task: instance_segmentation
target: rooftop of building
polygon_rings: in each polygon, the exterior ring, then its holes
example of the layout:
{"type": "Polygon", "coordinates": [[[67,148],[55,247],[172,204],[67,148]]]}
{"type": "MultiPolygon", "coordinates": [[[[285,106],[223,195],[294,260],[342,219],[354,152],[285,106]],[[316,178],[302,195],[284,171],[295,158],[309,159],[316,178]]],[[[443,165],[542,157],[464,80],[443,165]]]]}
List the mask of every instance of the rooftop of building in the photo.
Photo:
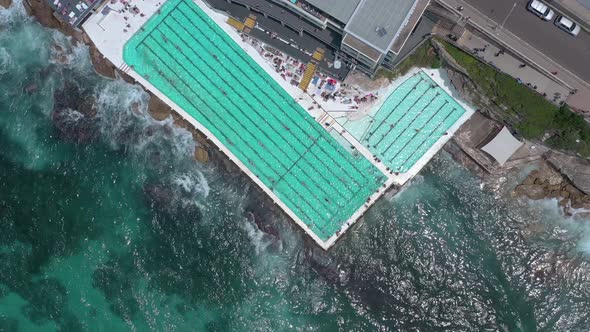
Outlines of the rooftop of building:
{"type": "Polygon", "coordinates": [[[344,23],[347,23],[350,19],[353,13],[361,0],[306,0],[306,2],[316,7],[331,16],[344,23]]]}
{"type": "Polygon", "coordinates": [[[395,1],[389,0],[361,0],[353,13],[344,30],[363,42],[381,52],[385,55],[393,44],[400,32],[407,23],[416,6],[417,0],[399,0],[395,1]]]}

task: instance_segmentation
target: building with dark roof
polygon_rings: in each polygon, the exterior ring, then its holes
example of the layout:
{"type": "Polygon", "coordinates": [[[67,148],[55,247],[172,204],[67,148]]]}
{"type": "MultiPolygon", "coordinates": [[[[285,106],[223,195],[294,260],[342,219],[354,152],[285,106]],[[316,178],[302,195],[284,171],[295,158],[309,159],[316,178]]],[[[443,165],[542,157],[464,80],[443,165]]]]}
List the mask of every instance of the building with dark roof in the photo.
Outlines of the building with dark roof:
{"type": "MultiPolygon", "coordinates": [[[[266,18],[270,18],[302,35],[307,34],[323,42],[334,52],[339,54],[338,59],[371,76],[375,74],[380,65],[391,69],[394,60],[397,56],[428,5],[429,0],[223,0],[228,3],[243,5],[255,13],[260,13],[266,18]]],[[[215,8],[220,0],[206,0],[215,8]]]]}
{"type": "Polygon", "coordinates": [[[405,26],[409,23],[409,19],[419,1],[420,0],[361,0],[355,9],[344,29],[345,34],[343,40],[342,49],[347,53],[352,55],[365,65],[371,72],[380,64],[392,47],[395,40],[399,37],[405,26]]]}

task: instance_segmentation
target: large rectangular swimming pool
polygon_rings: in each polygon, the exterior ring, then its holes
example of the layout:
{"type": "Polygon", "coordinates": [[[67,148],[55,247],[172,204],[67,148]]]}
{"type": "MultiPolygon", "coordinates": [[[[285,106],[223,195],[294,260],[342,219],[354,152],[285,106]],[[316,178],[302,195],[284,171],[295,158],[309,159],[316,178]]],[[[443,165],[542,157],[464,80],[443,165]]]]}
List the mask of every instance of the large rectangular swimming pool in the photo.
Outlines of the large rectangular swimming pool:
{"type": "Polygon", "coordinates": [[[205,127],[219,140],[322,240],[327,240],[346,222],[385,181],[385,176],[363,156],[349,152],[337,142],[266,72],[198,6],[190,0],[169,0],[162,7],[126,45],[124,51],[125,62],[138,73],[205,127]]]}

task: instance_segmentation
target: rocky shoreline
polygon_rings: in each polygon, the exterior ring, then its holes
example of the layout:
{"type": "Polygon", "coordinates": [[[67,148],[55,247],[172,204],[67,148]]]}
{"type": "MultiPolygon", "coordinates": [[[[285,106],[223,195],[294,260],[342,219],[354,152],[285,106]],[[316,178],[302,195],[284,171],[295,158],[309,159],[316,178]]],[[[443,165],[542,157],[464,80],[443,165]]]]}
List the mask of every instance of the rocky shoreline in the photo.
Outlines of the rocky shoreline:
{"type": "MultiPolygon", "coordinates": [[[[525,197],[532,200],[553,199],[558,200],[558,204],[565,216],[573,216],[579,219],[590,219],[590,165],[589,160],[546,148],[549,152],[543,154],[541,160],[522,164],[515,169],[520,170],[527,166],[536,164],[538,169],[532,171],[522,183],[516,186],[512,192],[512,197],[525,197]]],[[[479,105],[483,108],[477,111],[484,117],[496,123],[501,127],[505,124],[506,112],[492,101],[487,99],[478,89],[471,80],[466,70],[456,63],[439,42],[434,39],[433,44],[446,65],[445,70],[452,84],[464,100],[473,105],[479,105]]],[[[447,144],[446,149],[458,161],[469,168],[473,172],[481,176],[489,176],[481,165],[458,146],[447,144]]]]}
{"type": "Polygon", "coordinates": [[[560,208],[566,216],[573,216],[577,219],[586,219],[590,218],[590,195],[586,194],[573,185],[569,180],[547,163],[543,163],[540,168],[531,172],[520,185],[516,186],[513,192],[513,196],[518,197],[526,197],[531,200],[556,199],[560,208]]]}
{"type": "MultiPolygon", "coordinates": [[[[81,43],[88,46],[91,60],[94,70],[99,74],[105,77],[113,79],[121,78],[127,82],[134,84],[135,80],[123,72],[119,71],[110,61],[103,56],[84,32],[73,29],[69,24],[61,22],[53,15],[53,10],[45,0],[25,0],[23,3],[28,14],[36,19],[39,23],[45,27],[57,30],[66,35],[72,37],[75,43],[81,43]]],[[[209,151],[211,146],[203,134],[198,131],[194,127],[175,112],[165,103],[146,89],[146,91],[150,96],[148,107],[149,114],[155,119],[159,121],[172,117],[176,126],[186,129],[192,134],[197,145],[194,156],[196,160],[202,163],[206,163],[211,160],[209,151]]],[[[1,0],[0,5],[7,7],[11,5],[11,0],[1,0]]],[[[89,116],[84,111],[80,113],[89,116]]],[[[228,163],[223,163],[226,167],[228,163]]]]}
{"type": "Polygon", "coordinates": [[[0,0],[0,6],[6,9],[7,8],[11,6],[12,2],[12,0],[0,0]]]}
{"type": "MultiPolygon", "coordinates": [[[[64,139],[81,143],[88,143],[95,139],[98,134],[96,123],[92,120],[96,113],[93,98],[87,96],[83,88],[74,82],[66,82],[64,89],[56,91],[54,97],[55,101],[52,119],[56,127],[64,139]],[[68,88],[68,94],[63,92],[68,88]]],[[[195,143],[194,159],[198,162],[203,164],[208,163],[223,173],[224,178],[233,178],[240,184],[246,177],[239,167],[217,148],[198,130],[161,100],[150,92],[144,89],[150,96],[147,111],[156,120],[161,121],[171,117],[175,126],[186,129],[192,134],[195,143]]],[[[135,80],[123,72],[119,71],[110,61],[103,56],[84,32],[74,29],[69,25],[58,20],[53,14],[53,10],[45,0],[24,0],[23,4],[28,15],[36,19],[42,26],[56,30],[72,38],[74,44],[80,43],[86,45],[89,49],[89,53],[94,70],[100,75],[112,79],[122,79],[131,84],[136,84],[135,80]]],[[[277,216],[289,217],[257,186],[250,186],[249,203],[245,206],[244,217],[252,221],[253,225],[266,234],[274,238],[274,242],[281,242],[276,229],[278,220],[277,216]]],[[[0,0],[0,5],[7,7],[12,6],[12,0],[0,0]]],[[[314,242],[308,236],[303,236],[304,241],[313,247],[314,242]]],[[[288,222],[287,227],[291,227],[296,231],[303,231],[288,222]]],[[[59,45],[54,45],[58,54],[62,53],[59,45]]],[[[146,191],[149,200],[151,191],[146,191]]]]}

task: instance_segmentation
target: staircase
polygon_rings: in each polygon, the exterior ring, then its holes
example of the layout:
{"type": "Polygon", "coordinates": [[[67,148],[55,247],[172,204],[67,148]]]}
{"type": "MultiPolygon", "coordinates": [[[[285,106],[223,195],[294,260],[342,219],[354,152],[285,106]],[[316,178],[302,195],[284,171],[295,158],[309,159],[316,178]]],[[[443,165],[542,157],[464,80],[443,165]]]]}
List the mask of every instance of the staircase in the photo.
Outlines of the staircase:
{"type": "Polygon", "coordinates": [[[304,91],[307,91],[307,89],[312,79],[314,74],[317,67],[314,63],[311,62],[307,64],[305,72],[304,72],[302,80],[300,81],[299,88],[304,91]]]}
{"type": "Polygon", "coordinates": [[[254,29],[256,25],[256,16],[251,14],[245,19],[244,24],[245,26],[243,30],[246,33],[250,33],[252,29],[254,29]]]}
{"type": "Polygon", "coordinates": [[[312,56],[313,59],[319,62],[321,62],[323,59],[325,51],[321,48],[316,48],[312,56]]]}
{"type": "Polygon", "coordinates": [[[238,30],[238,31],[242,31],[244,29],[245,25],[244,23],[235,19],[231,17],[229,17],[226,22],[231,26],[238,30]]]}

